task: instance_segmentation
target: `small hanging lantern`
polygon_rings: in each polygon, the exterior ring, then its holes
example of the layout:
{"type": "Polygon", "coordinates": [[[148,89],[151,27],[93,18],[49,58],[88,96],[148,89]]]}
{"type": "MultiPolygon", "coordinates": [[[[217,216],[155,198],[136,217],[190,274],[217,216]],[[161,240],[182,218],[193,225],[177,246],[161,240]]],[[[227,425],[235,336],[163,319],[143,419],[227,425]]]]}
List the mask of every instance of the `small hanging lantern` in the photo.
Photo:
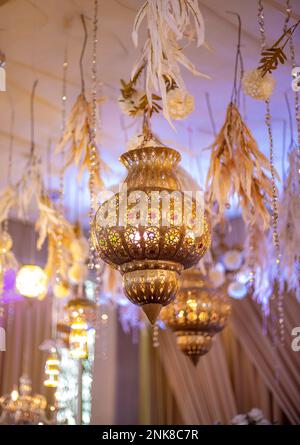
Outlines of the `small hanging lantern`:
{"type": "Polygon", "coordinates": [[[60,363],[58,357],[57,352],[55,348],[52,348],[47,358],[45,365],[45,373],[46,377],[44,381],[44,386],[46,387],[53,388],[57,388],[58,384],[59,372],[59,367],[60,363]]]}
{"type": "Polygon", "coordinates": [[[43,299],[47,293],[48,285],[48,279],[46,274],[42,268],[36,265],[26,265],[21,267],[21,268],[17,274],[16,281],[16,287],[19,293],[23,296],[29,298],[34,298],[43,299]]]}
{"type": "Polygon", "coordinates": [[[229,300],[217,290],[212,287],[204,278],[200,271],[195,268],[183,272],[181,286],[175,301],[161,311],[161,318],[165,325],[175,331],[177,344],[181,351],[189,357],[196,366],[200,357],[208,352],[212,345],[214,335],[219,332],[226,326],[230,311],[230,307],[229,300]]]}
{"type": "Polygon", "coordinates": [[[77,298],[70,301],[65,308],[69,327],[70,327],[69,344],[70,356],[75,359],[84,359],[88,358],[88,330],[94,327],[96,319],[96,304],[86,298],[77,298]]]}
{"type": "Polygon", "coordinates": [[[77,317],[71,325],[71,329],[69,339],[70,352],[70,356],[75,359],[88,359],[88,325],[81,317],[77,317]]]}

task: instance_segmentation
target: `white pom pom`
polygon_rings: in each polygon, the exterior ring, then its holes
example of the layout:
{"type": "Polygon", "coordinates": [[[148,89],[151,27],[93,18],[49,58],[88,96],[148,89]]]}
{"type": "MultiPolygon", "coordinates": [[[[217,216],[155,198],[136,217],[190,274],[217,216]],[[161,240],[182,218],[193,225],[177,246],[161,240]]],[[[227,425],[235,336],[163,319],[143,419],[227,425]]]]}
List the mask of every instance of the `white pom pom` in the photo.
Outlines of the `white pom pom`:
{"type": "Polygon", "coordinates": [[[170,117],[175,120],[179,120],[184,119],[190,114],[194,111],[194,97],[187,92],[179,88],[177,88],[168,92],[167,97],[167,104],[170,117]]]}
{"type": "Polygon", "coordinates": [[[273,92],[276,82],[272,75],[268,73],[263,77],[258,69],[253,69],[245,72],[242,80],[242,85],[244,93],[253,98],[259,100],[268,100],[271,96],[273,92]]]}

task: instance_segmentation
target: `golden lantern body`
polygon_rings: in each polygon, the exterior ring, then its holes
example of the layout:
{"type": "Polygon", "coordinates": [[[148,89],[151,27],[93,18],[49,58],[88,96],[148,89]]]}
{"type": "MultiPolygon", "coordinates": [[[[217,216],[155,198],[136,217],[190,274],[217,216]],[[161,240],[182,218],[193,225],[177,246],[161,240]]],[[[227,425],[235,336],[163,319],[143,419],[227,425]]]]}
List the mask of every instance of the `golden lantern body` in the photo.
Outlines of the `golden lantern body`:
{"type": "Polygon", "coordinates": [[[70,329],[68,341],[69,345],[70,356],[75,359],[84,359],[88,358],[88,330],[94,327],[96,320],[96,304],[86,298],[77,298],[69,301],[65,308],[66,312],[66,318],[68,321],[68,325],[70,329]]]}
{"type": "Polygon", "coordinates": [[[29,298],[36,298],[40,299],[44,298],[47,292],[48,286],[48,279],[46,274],[43,269],[39,266],[35,265],[24,265],[18,272],[16,278],[16,287],[19,293],[23,296],[29,298]]]}
{"type": "Polygon", "coordinates": [[[60,368],[59,369],[60,364],[57,353],[54,349],[53,351],[50,351],[50,353],[47,358],[45,365],[45,373],[46,377],[44,381],[44,385],[45,387],[56,388],[58,385],[58,380],[59,376],[60,368]]]}
{"type": "Polygon", "coordinates": [[[151,322],[154,322],[162,306],[166,306],[174,299],[178,289],[179,277],[182,270],[196,264],[210,246],[210,235],[202,205],[199,223],[199,207],[194,199],[190,197],[189,206],[174,169],[180,160],[180,153],[170,148],[162,146],[157,147],[141,146],[122,155],[120,159],[128,171],[122,190],[101,205],[96,214],[92,231],[92,238],[94,246],[103,260],[119,270],[122,274],[124,291],[130,301],[142,307],[151,322]],[[183,203],[189,211],[183,212],[183,203]]]}
{"type": "Polygon", "coordinates": [[[88,329],[87,325],[84,320],[79,317],[72,323],[69,339],[69,346],[70,356],[75,359],[88,359],[88,329]]]}
{"type": "Polygon", "coordinates": [[[183,272],[181,286],[175,301],[161,311],[161,318],[164,323],[175,332],[177,344],[181,351],[187,355],[192,360],[194,364],[197,364],[199,357],[207,353],[210,349],[212,345],[214,336],[226,326],[231,309],[228,297],[224,296],[220,291],[211,287],[208,282],[203,280],[203,276],[199,270],[193,268],[183,272]]]}

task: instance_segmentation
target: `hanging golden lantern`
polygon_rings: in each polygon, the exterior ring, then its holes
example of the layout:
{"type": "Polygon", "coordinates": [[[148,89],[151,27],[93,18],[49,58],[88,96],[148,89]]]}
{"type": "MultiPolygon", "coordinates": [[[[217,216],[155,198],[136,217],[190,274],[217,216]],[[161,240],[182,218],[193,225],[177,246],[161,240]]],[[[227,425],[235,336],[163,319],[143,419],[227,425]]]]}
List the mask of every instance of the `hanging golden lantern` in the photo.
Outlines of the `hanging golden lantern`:
{"type": "Polygon", "coordinates": [[[230,314],[230,306],[229,299],[218,290],[213,288],[203,277],[200,271],[196,267],[183,272],[180,290],[174,302],[162,310],[161,314],[161,318],[165,325],[175,331],[177,344],[181,351],[189,357],[196,366],[200,357],[208,352],[212,345],[214,335],[219,332],[226,326],[228,318],[230,314]]]}
{"type": "Polygon", "coordinates": [[[88,359],[88,326],[86,322],[79,316],[71,325],[71,329],[69,339],[69,344],[70,356],[75,359],[88,359]]]}
{"type": "Polygon", "coordinates": [[[86,298],[77,298],[70,301],[65,308],[69,326],[70,327],[69,340],[69,344],[70,356],[75,359],[84,359],[88,358],[88,330],[94,327],[96,319],[96,304],[86,298]]]}
{"type": "Polygon", "coordinates": [[[37,394],[32,394],[32,387],[31,380],[26,376],[22,376],[20,379],[19,389],[15,386],[11,393],[0,397],[0,405],[2,412],[0,420],[0,424],[9,424],[9,423],[22,425],[29,424],[50,423],[46,416],[46,412],[47,402],[44,396],[37,394]]]}
{"type": "Polygon", "coordinates": [[[48,279],[46,274],[42,268],[36,265],[24,265],[18,272],[16,278],[16,287],[19,293],[23,296],[29,298],[34,298],[43,299],[47,293],[48,285],[48,279]]]}
{"type": "Polygon", "coordinates": [[[179,277],[183,269],[193,266],[206,252],[210,244],[210,235],[203,208],[199,209],[199,205],[194,198],[190,198],[189,205],[186,205],[187,196],[181,189],[180,183],[176,175],[175,169],[181,157],[178,152],[161,144],[157,146],[144,144],[123,154],[120,159],[128,171],[122,190],[101,205],[96,214],[92,230],[92,240],[95,248],[103,260],[119,270],[123,277],[123,286],[126,295],[131,302],[142,307],[152,324],[154,323],[162,307],[170,303],[174,299],[178,289],[179,277]]]}
{"type": "Polygon", "coordinates": [[[60,364],[56,350],[52,348],[47,358],[45,365],[45,373],[46,377],[43,383],[45,387],[56,388],[58,385],[59,372],[60,372],[59,366],[60,364]]]}

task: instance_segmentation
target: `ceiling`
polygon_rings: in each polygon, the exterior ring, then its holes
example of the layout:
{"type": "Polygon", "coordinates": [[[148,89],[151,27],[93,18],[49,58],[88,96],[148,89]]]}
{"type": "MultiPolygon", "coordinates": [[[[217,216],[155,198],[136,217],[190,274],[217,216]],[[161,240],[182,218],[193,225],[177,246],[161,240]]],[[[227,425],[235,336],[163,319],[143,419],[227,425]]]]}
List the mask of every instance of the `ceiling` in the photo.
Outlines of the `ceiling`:
{"type": "MultiPolygon", "coordinates": [[[[61,118],[62,66],[65,51],[67,48],[69,65],[67,77],[67,106],[69,111],[80,91],[79,59],[83,36],[80,14],[85,14],[91,36],[93,0],[0,0],[0,48],[7,56],[7,93],[0,93],[0,172],[1,188],[7,183],[7,171],[10,119],[10,96],[15,111],[13,176],[16,181],[20,178],[30,146],[30,126],[29,113],[31,88],[35,79],[39,80],[36,95],[35,129],[37,150],[41,153],[44,162],[45,180],[54,190],[58,184],[58,161],[52,152],[60,136],[61,118]],[[51,182],[47,170],[52,174],[51,182]]],[[[204,94],[209,93],[215,124],[218,129],[222,124],[231,93],[237,34],[237,23],[235,17],[226,11],[237,11],[242,17],[242,47],[245,69],[257,67],[259,55],[259,44],[256,1],[224,0],[201,0],[199,4],[206,23],[206,45],[200,48],[188,48],[188,54],[200,71],[209,75],[212,79],[193,78],[189,73],[183,72],[189,90],[196,98],[196,111],[185,121],[177,122],[175,132],[162,117],[155,118],[153,128],[164,142],[172,144],[183,154],[183,164],[197,180],[203,182],[208,166],[209,150],[204,150],[214,139],[204,94]]],[[[119,78],[128,79],[134,62],[140,53],[134,48],[131,38],[133,20],[142,0],[99,0],[99,38],[98,55],[99,91],[107,100],[101,108],[101,132],[99,136],[102,158],[111,166],[111,172],[105,176],[107,188],[117,183],[125,172],[117,160],[128,140],[138,127],[138,123],[122,116],[116,101],[119,94],[119,78]]],[[[282,172],[283,126],[288,116],[283,93],[288,92],[291,102],[293,94],[291,87],[291,69],[289,63],[275,72],[277,87],[271,104],[275,145],[275,158],[278,171],[282,172]]],[[[79,203],[81,217],[86,218],[88,210],[88,192],[85,178],[80,186],[76,181],[75,170],[67,172],[65,184],[65,203],[67,215],[75,219],[79,203]]],[[[268,144],[264,118],[264,104],[246,97],[242,111],[259,144],[262,151],[268,154],[268,144]]],[[[282,32],[284,17],[284,0],[265,0],[265,15],[267,39],[269,44],[274,43],[282,32]]],[[[89,84],[91,76],[91,39],[89,39],[84,64],[86,83],[89,84]]],[[[292,0],[293,20],[300,20],[300,1],[292,0]]],[[[300,32],[295,35],[297,49],[300,45],[300,32]]],[[[287,145],[289,136],[287,131],[287,145]]]]}

